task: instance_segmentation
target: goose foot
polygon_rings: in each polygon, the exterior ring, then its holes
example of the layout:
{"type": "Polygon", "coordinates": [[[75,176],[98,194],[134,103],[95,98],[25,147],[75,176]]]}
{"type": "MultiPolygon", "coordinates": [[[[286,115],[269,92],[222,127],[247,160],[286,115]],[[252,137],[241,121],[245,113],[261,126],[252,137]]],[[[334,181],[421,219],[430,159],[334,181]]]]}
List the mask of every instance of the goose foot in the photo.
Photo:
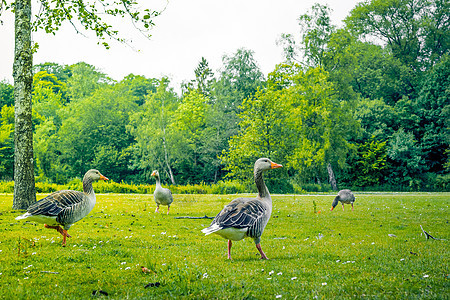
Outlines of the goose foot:
{"type": "Polygon", "coordinates": [[[268,258],[263,251],[260,244],[258,244],[260,243],[256,244],[256,248],[257,248],[261,255],[261,258],[259,259],[268,259],[268,258]]]}
{"type": "Polygon", "coordinates": [[[59,226],[52,226],[45,224],[44,223],[44,227],[50,229],[54,229],[58,231],[62,236],[63,234],[63,239],[62,246],[65,246],[66,244],[66,237],[72,238],[71,237],[68,233],[67,230],[65,230],[59,226]]]}

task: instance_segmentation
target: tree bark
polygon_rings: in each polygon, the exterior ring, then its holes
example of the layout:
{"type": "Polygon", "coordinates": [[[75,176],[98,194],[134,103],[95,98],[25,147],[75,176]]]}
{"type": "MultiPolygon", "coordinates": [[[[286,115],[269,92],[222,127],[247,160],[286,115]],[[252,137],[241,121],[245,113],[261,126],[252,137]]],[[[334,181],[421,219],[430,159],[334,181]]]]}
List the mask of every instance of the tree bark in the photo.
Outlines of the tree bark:
{"type": "Polygon", "coordinates": [[[31,0],[15,0],[15,52],[13,69],[14,85],[15,111],[15,124],[14,141],[15,145],[14,154],[14,188],[13,209],[27,209],[30,205],[36,201],[34,171],[33,148],[32,117],[32,106],[31,101],[33,76],[32,71],[31,25],[31,0]]]}
{"type": "Polygon", "coordinates": [[[328,163],[327,168],[327,169],[329,176],[329,181],[333,191],[337,191],[338,190],[337,185],[336,179],[331,165],[332,164],[328,163]]]}
{"type": "Polygon", "coordinates": [[[176,184],[174,178],[172,170],[170,164],[169,165],[168,152],[166,146],[165,131],[165,127],[163,130],[163,146],[165,154],[165,160],[166,166],[168,170],[169,176],[172,183],[174,185],[176,184]]]}

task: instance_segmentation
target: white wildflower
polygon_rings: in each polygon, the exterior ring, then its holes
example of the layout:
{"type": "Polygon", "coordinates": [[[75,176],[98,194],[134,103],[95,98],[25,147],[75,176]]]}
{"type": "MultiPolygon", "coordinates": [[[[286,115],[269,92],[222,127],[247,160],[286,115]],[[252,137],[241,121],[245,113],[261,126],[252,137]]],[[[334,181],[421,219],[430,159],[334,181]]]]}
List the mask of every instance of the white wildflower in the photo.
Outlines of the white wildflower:
{"type": "Polygon", "coordinates": [[[278,272],[280,273],[277,273],[277,275],[282,275],[282,272],[278,272]]]}
{"type": "Polygon", "coordinates": [[[422,277],[427,278],[430,276],[428,275],[427,274],[422,277]]]}
{"type": "Polygon", "coordinates": [[[269,275],[275,274],[274,273],[273,269],[272,271],[269,272],[269,275]]]}
{"type": "Polygon", "coordinates": [[[121,265],[126,264],[126,262],[122,262],[121,265]]]}
{"type": "Polygon", "coordinates": [[[400,261],[404,261],[406,259],[403,258],[401,259],[400,260],[400,261]]]}
{"type": "Polygon", "coordinates": [[[203,276],[203,278],[208,278],[208,274],[206,273],[204,273],[203,276]]]}
{"type": "Polygon", "coordinates": [[[323,284],[322,282],[322,286],[326,286],[327,284],[325,281],[323,284]]]}
{"type": "Polygon", "coordinates": [[[34,252],[33,251],[32,255],[36,255],[38,253],[34,252]]]}
{"type": "Polygon", "coordinates": [[[296,277],[292,277],[291,280],[296,280],[298,278],[296,277]]]}
{"type": "Polygon", "coordinates": [[[276,295],[276,298],[282,298],[282,295],[276,295]]]}
{"type": "Polygon", "coordinates": [[[131,269],[131,267],[126,267],[125,270],[131,269]]]}

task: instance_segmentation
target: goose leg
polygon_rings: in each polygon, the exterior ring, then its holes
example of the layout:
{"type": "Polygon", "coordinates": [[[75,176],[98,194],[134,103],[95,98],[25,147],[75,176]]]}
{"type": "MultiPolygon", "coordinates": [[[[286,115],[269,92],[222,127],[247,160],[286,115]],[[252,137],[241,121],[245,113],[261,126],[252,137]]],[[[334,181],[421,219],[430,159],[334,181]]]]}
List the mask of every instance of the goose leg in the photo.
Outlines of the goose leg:
{"type": "Polygon", "coordinates": [[[159,213],[159,205],[157,205],[157,207],[155,211],[157,213],[159,213]]]}
{"type": "Polygon", "coordinates": [[[256,244],[256,248],[257,248],[261,255],[261,259],[268,259],[264,252],[263,251],[260,244],[258,244],[260,243],[256,244]]]}
{"type": "Polygon", "coordinates": [[[167,216],[169,214],[170,206],[168,206],[167,216]]]}
{"type": "Polygon", "coordinates": [[[232,260],[231,259],[231,253],[232,241],[230,240],[228,240],[228,259],[232,260]]]}
{"type": "Polygon", "coordinates": [[[342,206],[344,212],[344,204],[342,202],[342,206]]]}
{"type": "Polygon", "coordinates": [[[351,204],[352,206],[352,212],[353,210],[353,203],[351,204]]]}
{"type": "Polygon", "coordinates": [[[68,234],[67,230],[65,230],[59,226],[52,226],[45,224],[44,225],[45,228],[54,229],[58,231],[62,236],[63,234],[63,241],[62,245],[65,246],[66,244],[66,237],[72,237],[68,234]]]}

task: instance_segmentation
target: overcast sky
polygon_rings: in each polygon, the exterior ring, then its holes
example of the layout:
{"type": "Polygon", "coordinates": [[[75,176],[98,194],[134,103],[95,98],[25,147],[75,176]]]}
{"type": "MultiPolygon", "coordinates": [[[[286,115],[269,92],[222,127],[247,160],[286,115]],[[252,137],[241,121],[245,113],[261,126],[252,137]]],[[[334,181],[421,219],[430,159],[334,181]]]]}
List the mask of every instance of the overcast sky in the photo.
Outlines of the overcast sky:
{"type": "MultiPolygon", "coordinates": [[[[331,16],[334,24],[341,26],[344,19],[360,0],[206,0],[165,0],[146,1],[140,0],[141,3],[149,3],[148,7],[154,9],[166,6],[162,14],[154,19],[156,26],[151,30],[152,38],[148,40],[129,26],[123,25],[117,27],[128,38],[132,40],[132,47],[110,41],[111,49],[107,50],[102,46],[97,44],[98,40],[92,35],[84,36],[76,33],[70,25],[66,25],[54,35],[48,35],[42,31],[33,34],[33,40],[39,44],[39,50],[34,56],[34,64],[53,62],[61,64],[72,64],[83,61],[94,66],[112,78],[119,81],[125,76],[131,73],[149,78],[158,78],[168,75],[177,91],[180,82],[194,78],[194,71],[203,55],[215,73],[222,65],[222,55],[232,55],[241,47],[254,51],[254,56],[265,76],[273,70],[276,64],[282,62],[282,48],[275,43],[282,33],[290,33],[298,35],[299,27],[297,18],[308,11],[314,3],[328,4],[332,11],[331,16]]],[[[13,83],[12,72],[14,45],[13,13],[4,11],[2,18],[4,24],[0,26],[0,79],[13,83]]]]}

